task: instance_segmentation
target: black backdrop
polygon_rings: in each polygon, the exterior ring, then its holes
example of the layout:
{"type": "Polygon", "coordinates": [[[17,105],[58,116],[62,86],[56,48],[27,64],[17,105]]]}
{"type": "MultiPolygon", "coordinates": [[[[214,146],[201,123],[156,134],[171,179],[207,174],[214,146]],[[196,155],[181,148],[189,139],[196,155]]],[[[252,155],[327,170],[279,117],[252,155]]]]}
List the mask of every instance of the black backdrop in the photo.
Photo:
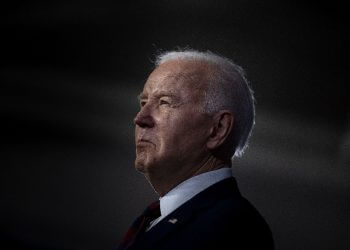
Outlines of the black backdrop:
{"type": "Polygon", "coordinates": [[[249,149],[243,157],[235,160],[233,170],[242,192],[262,213],[272,228],[276,243],[276,249],[349,249],[349,183],[350,179],[349,162],[350,136],[349,113],[349,93],[345,85],[345,7],[337,0],[323,4],[318,2],[297,3],[290,1],[134,1],[127,3],[103,0],[99,1],[35,1],[3,5],[1,11],[1,110],[2,124],[1,191],[0,236],[2,246],[41,249],[114,249],[127,227],[148,203],[157,198],[148,184],[133,168],[134,153],[132,120],[138,109],[136,98],[152,68],[154,53],[165,50],[188,47],[201,50],[210,50],[231,58],[246,69],[257,99],[257,121],[249,149]]]}

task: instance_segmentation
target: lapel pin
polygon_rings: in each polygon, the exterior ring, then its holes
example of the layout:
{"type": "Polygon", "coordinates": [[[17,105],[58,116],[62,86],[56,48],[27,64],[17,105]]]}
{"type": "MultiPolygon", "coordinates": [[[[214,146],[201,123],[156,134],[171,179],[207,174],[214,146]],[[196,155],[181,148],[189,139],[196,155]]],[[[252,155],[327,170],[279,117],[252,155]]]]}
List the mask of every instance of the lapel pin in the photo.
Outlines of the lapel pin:
{"type": "Polygon", "coordinates": [[[175,224],[178,220],[175,218],[171,218],[173,219],[170,219],[167,221],[173,224],[175,224]]]}

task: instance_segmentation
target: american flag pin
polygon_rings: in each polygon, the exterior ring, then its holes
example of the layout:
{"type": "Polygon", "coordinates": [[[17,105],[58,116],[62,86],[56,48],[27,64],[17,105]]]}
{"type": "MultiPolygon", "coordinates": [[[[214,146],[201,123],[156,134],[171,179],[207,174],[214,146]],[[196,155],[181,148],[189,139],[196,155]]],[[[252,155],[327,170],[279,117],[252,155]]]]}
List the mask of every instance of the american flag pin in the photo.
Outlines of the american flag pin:
{"type": "Polygon", "coordinates": [[[167,221],[173,224],[175,224],[178,220],[175,218],[171,218],[173,219],[170,219],[167,221]]]}

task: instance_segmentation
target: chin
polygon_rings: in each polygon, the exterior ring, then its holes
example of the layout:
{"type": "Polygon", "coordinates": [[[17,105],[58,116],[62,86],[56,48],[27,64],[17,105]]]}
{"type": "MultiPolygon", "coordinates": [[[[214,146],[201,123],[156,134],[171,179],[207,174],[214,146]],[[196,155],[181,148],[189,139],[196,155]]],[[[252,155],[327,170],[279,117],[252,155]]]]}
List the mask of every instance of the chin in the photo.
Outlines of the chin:
{"type": "Polygon", "coordinates": [[[150,165],[151,165],[147,156],[145,155],[140,155],[136,157],[135,162],[135,169],[140,172],[143,173],[144,173],[148,172],[150,165]]]}
{"type": "Polygon", "coordinates": [[[136,159],[135,162],[135,169],[140,172],[143,173],[145,172],[145,168],[144,164],[139,161],[136,159]]]}
{"type": "Polygon", "coordinates": [[[147,156],[149,157],[145,157],[145,155],[141,155],[138,157],[136,157],[135,162],[135,169],[139,172],[143,173],[144,174],[156,171],[158,164],[155,164],[156,162],[154,158],[147,156]]]}

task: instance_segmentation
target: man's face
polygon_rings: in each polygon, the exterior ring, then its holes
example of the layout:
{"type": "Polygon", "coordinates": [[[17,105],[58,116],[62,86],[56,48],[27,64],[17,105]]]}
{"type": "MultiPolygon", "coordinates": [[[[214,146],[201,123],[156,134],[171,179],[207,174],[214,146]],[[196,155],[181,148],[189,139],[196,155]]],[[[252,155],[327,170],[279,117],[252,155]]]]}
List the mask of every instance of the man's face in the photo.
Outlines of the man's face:
{"type": "Polygon", "coordinates": [[[135,163],[136,169],[144,173],[152,173],[161,177],[164,176],[175,175],[186,167],[198,165],[207,152],[206,143],[209,133],[209,116],[199,112],[205,83],[205,69],[194,62],[175,60],[171,60],[161,65],[152,72],[148,79],[140,96],[140,110],[135,119],[135,130],[136,158],[135,163]]]}

